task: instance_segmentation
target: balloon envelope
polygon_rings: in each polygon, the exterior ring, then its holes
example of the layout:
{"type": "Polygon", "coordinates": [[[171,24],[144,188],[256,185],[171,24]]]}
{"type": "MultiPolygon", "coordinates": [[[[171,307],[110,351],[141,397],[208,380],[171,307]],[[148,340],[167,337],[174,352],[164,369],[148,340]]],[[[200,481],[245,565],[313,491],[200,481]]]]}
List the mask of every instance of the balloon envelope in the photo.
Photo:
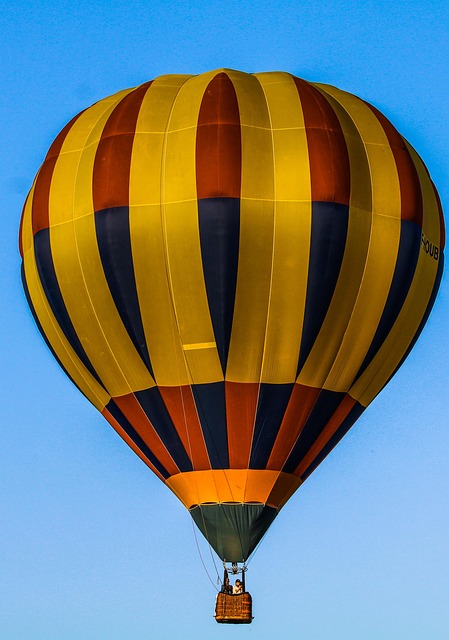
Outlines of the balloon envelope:
{"type": "Polygon", "coordinates": [[[20,233],[24,287],[40,330],[65,372],[136,453],[189,509],[194,520],[221,558],[233,562],[247,560],[284,503],[338,442],[404,361],[427,319],[439,285],[443,263],[444,229],[438,195],[420,158],[383,115],[365,101],[333,87],[306,82],[285,72],[250,74],[224,69],[195,76],[167,75],[99,101],[75,117],[54,140],[26,200],[20,233]]]}

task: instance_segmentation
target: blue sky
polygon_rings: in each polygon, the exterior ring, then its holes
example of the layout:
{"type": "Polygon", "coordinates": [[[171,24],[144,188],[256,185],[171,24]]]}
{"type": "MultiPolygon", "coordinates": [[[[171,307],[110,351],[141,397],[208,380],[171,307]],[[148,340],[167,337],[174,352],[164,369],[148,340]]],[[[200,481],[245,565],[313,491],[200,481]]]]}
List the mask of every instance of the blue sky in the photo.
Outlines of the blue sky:
{"type": "MultiPolygon", "coordinates": [[[[50,143],[71,116],[102,97],[166,73],[198,73],[223,66],[249,71],[286,70],[308,80],[333,84],[358,95],[380,108],[423,157],[437,186],[445,209],[449,211],[449,119],[449,5],[444,1],[363,2],[238,1],[142,2],[5,1],[0,9],[1,113],[0,186],[3,225],[0,313],[2,421],[0,433],[0,636],[6,640],[76,640],[207,639],[226,636],[320,640],[445,640],[449,635],[449,511],[447,503],[449,480],[448,380],[449,376],[448,275],[444,275],[439,297],[424,333],[404,366],[337,448],[288,503],[249,564],[248,585],[254,599],[254,623],[248,627],[222,628],[212,619],[215,591],[200,560],[190,518],[176,498],[149,472],[60,371],[36,330],[21,288],[17,233],[23,201],[50,143]]],[[[197,539],[212,582],[216,580],[215,568],[206,546],[197,539]]]]}

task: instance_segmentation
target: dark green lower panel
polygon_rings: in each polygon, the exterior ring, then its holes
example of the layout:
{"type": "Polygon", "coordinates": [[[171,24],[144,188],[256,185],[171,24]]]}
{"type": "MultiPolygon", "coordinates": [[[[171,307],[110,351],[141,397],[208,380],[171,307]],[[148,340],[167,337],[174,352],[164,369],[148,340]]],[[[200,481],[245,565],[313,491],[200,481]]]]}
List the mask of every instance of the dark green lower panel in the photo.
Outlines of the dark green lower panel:
{"type": "Polygon", "coordinates": [[[193,520],[220,558],[229,562],[242,562],[247,560],[277,515],[277,509],[261,504],[248,504],[240,503],[236,504],[222,503],[220,504],[212,504],[198,505],[190,510],[193,520]]]}

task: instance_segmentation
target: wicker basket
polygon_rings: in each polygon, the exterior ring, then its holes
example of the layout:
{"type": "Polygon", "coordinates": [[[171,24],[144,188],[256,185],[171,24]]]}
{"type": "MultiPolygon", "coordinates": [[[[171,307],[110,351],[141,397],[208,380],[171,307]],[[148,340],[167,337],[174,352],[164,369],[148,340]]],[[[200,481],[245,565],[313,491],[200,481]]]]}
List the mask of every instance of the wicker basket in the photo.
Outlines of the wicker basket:
{"type": "Polygon", "coordinates": [[[250,594],[246,592],[242,594],[234,595],[227,594],[220,592],[217,596],[215,612],[215,618],[218,623],[245,624],[248,624],[252,622],[252,599],[250,594]]]}

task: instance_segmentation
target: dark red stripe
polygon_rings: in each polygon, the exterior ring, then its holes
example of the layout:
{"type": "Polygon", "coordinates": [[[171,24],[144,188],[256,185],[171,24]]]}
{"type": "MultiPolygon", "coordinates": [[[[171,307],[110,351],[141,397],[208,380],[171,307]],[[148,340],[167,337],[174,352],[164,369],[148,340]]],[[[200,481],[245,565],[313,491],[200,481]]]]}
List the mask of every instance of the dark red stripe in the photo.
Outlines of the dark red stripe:
{"type": "Polygon", "coordinates": [[[151,388],[133,392],[136,398],[165,447],[181,472],[187,472],[193,470],[192,462],[187,451],[167,409],[158,387],[151,388]]]}
{"type": "Polygon", "coordinates": [[[37,176],[32,205],[32,227],[33,235],[36,235],[41,229],[45,229],[49,227],[49,197],[50,187],[56,162],[64,142],[71,128],[83,112],[83,111],[73,117],[56,137],[49,150],[37,176]]]}
{"type": "Polygon", "coordinates": [[[191,387],[186,385],[177,387],[159,387],[160,394],[170,415],[171,419],[182,442],[192,461],[194,470],[205,470],[211,468],[204,439],[193,396],[191,387]]]}
{"type": "Polygon", "coordinates": [[[355,407],[357,408],[354,417],[349,425],[350,427],[364,410],[350,395],[346,394],[341,401],[332,416],[317,437],[294,471],[294,475],[302,477],[305,472],[310,468],[314,461],[326,447],[338,430],[344,423],[355,407]]]}
{"type": "Polygon", "coordinates": [[[280,470],[282,469],[310,414],[321,391],[321,389],[295,384],[282,422],[275,442],[272,449],[266,468],[273,470],[280,470]]]}
{"type": "Polygon", "coordinates": [[[115,416],[111,414],[106,406],[101,412],[103,416],[120,436],[149,468],[164,482],[169,477],[165,469],[160,471],[157,466],[153,464],[150,460],[142,451],[128,434],[126,430],[122,426],[115,416]]]}
{"type": "Polygon", "coordinates": [[[307,82],[296,77],[293,77],[300,98],[304,119],[308,146],[311,183],[311,196],[313,202],[334,202],[348,205],[350,193],[350,169],[348,152],[345,138],[338,119],[332,107],[320,91],[307,82]]]}
{"type": "Polygon", "coordinates": [[[218,74],[211,80],[204,93],[199,113],[196,144],[196,160],[197,194],[199,199],[205,198],[222,197],[239,198],[241,186],[241,138],[239,108],[236,93],[231,80],[224,72],[218,74]]]}
{"type": "Polygon", "coordinates": [[[115,403],[132,426],[135,432],[139,436],[155,457],[155,458],[167,471],[170,476],[179,473],[179,469],[167,448],[161,439],[133,392],[123,396],[113,398],[115,403]]]}
{"type": "Polygon", "coordinates": [[[98,146],[95,158],[93,172],[93,199],[95,212],[112,207],[125,206],[129,205],[129,178],[132,150],[137,120],[142,102],[151,82],[148,82],[140,86],[120,101],[111,114],[105,125],[98,146]]]}
{"type": "Polygon", "coordinates": [[[226,399],[226,411],[228,435],[229,455],[230,467],[246,469],[249,464],[255,422],[259,389],[259,383],[242,383],[227,381],[225,383],[226,399]]]}
{"type": "Polygon", "coordinates": [[[414,162],[402,137],[386,117],[371,104],[364,102],[375,115],[379,121],[387,137],[397,167],[401,198],[401,219],[408,220],[415,222],[422,229],[423,207],[423,201],[419,177],[414,162]]]}
{"type": "Polygon", "coordinates": [[[114,423],[109,419],[108,414],[113,417],[117,424],[123,431],[127,435],[126,439],[123,434],[119,432],[129,445],[131,441],[139,451],[143,454],[166,480],[171,475],[165,468],[142,437],[137,431],[134,426],[115,401],[113,397],[111,399],[103,410],[102,413],[115,429],[114,423]]]}
{"type": "Polygon", "coordinates": [[[303,458],[307,455],[317,439],[321,437],[321,433],[325,430],[328,423],[334,423],[335,415],[339,415],[339,408],[346,394],[342,392],[338,392],[322,389],[319,394],[294,446],[293,447],[285,464],[282,470],[287,473],[295,473],[303,458]]]}

